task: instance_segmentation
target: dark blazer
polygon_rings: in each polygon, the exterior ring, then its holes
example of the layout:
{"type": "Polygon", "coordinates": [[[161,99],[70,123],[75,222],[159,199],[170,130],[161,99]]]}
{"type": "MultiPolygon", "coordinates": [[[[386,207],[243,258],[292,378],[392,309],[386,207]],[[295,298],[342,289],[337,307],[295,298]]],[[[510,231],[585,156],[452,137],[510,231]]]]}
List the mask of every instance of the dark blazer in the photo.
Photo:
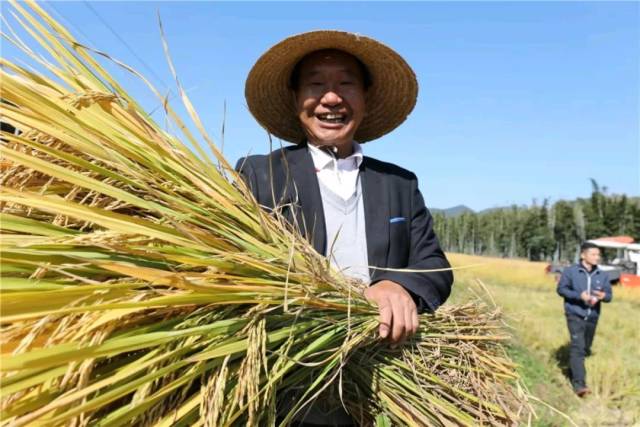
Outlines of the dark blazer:
{"type": "MultiPolygon", "coordinates": [[[[450,267],[433,230],[432,217],[418,188],[416,175],[400,167],[365,156],[360,167],[360,175],[363,197],[369,265],[383,268],[438,269],[450,267]]],[[[269,209],[280,209],[283,215],[291,222],[295,219],[302,233],[320,254],[325,254],[327,244],[324,215],[319,186],[314,164],[305,143],[273,151],[267,155],[255,155],[240,159],[236,167],[249,185],[259,204],[269,209]]],[[[420,312],[436,310],[449,296],[454,276],[451,271],[413,273],[370,269],[371,283],[389,279],[400,284],[411,293],[420,312]]]]}

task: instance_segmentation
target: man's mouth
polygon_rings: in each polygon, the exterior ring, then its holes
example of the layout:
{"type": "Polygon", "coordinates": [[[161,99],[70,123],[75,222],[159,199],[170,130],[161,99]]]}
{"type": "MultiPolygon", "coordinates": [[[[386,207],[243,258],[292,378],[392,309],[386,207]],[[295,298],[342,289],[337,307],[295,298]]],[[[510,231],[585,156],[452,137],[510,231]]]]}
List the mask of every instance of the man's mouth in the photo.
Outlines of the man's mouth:
{"type": "Polygon", "coordinates": [[[346,120],[347,116],[346,114],[338,113],[324,113],[322,114],[318,114],[317,113],[316,118],[323,122],[335,124],[344,123],[346,120]]]}

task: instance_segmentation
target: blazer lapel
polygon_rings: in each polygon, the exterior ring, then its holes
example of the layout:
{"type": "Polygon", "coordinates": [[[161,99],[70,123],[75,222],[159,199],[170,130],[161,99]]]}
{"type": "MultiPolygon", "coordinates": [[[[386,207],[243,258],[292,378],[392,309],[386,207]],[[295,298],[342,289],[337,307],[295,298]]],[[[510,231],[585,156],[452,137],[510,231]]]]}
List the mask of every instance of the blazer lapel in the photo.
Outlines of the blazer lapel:
{"type": "MultiPolygon", "coordinates": [[[[387,263],[387,256],[389,245],[389,198],[386,180],[382,179],[382,175],[369,167],[368,157],[364,157],[360,170],[360,176],[363,195],[368,257],[368,261],[369,265],[379,267],[386,267],[387,263]]],[[[370,274],[372,281],[376,275],[382,273],[378,270],[371,269],[370,274]]]]}
{"type": "Polygon", "coordinates": [[[309,239],[316,251],[324,255],[326,247],[326,230],[324,214],[322,202],[317,175],[316,175],[314,163],[308,150],[305,144],[290,152],[289,161],[289,165],[293,183],[287,190],[289,195],[288,199],[292,201],[297,200],[302,211],[302,218],[297,214],[298,221],[303,220],[299,226],[304,235],[309,239]]]}

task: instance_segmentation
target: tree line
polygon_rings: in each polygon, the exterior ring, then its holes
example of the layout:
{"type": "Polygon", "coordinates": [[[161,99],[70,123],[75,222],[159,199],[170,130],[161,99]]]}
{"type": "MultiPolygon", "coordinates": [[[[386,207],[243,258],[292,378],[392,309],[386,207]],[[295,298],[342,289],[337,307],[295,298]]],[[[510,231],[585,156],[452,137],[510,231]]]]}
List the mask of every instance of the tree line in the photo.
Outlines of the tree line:
{"type": "Polygon", "coordinates": [[[447,217],[441,211],[434,214],[434,227],[443,249],[447,251],[479,255],[506,257],[525,257],[529,260],[559,262],[572,262],[576,260],[580,243],[586,240],[607,236],[626,235],[633,237],[636,241],[640,240],[640,198],[608,193],[607,188],[599,185],[595,180],[591,180],[592,192],[590,198],[579,198],[573,201],[561,200],[551,204],[547,198],[540,204],[535,202],[530,206],[516,206],[494,209],[478,213],[468,212],[452,217],[447,217]]]}

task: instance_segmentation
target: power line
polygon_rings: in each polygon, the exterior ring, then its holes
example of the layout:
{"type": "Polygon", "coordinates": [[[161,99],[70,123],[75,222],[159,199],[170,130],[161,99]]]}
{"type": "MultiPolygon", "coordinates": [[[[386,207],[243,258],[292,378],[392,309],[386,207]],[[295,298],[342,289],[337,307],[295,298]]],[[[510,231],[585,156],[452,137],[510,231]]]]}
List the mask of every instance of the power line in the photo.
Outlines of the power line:
{"type": "Polygon", "coordinates": [[[54,5],[54,2],[48,2],[47,4],[51,9],[58,19],[64,22],[68,26],[72,27],[76,32],[83,36],[86,41],[88,46],[92,46],[95,47],[95,44],[86,33],[85,33],[78,27],[64,17],[57,9],[54,5]]]}
{"type": "Polygon", "coordinates": [[[92,12],[109,30],[128,50],[143,66],[144,68],[160,82],[165,89],[169,87],[167,85],[141,57],[137,55],[135,51],[111,26],[91,5],[87,0],[82,1],[92,12]]]}

